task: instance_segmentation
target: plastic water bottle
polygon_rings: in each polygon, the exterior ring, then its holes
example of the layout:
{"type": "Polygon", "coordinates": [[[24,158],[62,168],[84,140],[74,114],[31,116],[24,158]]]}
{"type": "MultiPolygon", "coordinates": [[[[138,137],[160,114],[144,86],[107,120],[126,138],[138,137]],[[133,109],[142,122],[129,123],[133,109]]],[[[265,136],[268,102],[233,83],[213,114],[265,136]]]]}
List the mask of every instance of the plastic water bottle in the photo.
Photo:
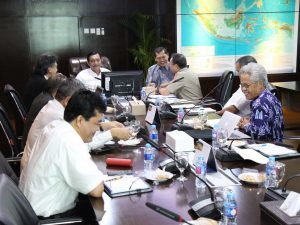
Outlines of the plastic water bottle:
{"type": "Polygon", "coordinates": [[[155,105],[160,112],[161,109],[161,98],[159,97],[157,97],[155,101],[155,105]]]}
{"type": "Polygon", "coordinates": [[[212,131],[212,148],[214,153],[218,150],[220,146],[219,147],[218,136],[219,124],[215,124],[212,131]]]}
{"type": "Polygon", "coordinates": [[[234,193],[232,191],[228,191],[226,194],[226,197],[224,201],[224,224],[229,225],[236,225],[237,209],[237,204],[236,202],[234,193]]]}
{"type": "Polygon", "coordinates": [[[141,91],[140,95],[141,93],[141,100],[144,101],[146,100],[147,96],[147,94],[144,88],[142,88],[141,91]]]}
{"type": "Polygon", "coordinates": [[[152,170],[154,158],[154,154],[153,149],[149,143],[148,142],[145,146],[144,155],[144,172],[146,173],[152,170]]]}
{"type": "Polygon", "coordinates": [[[105,104],[106,106],[107,104],[107,99],[104,92],[103,94],[102,92],[102,98],[105,104]]]}
{"type": "MultiPolygon", "coordinates": [[[[199,155],[196,163],[195,171],[196,175],[200,177],[201,179],[205,180],[206,178],[206,172],[207,166],[203,155],[199,155]]],[[[202,189],[206,187],[206,186],[200,179],[196,178],[195,180],[195,184],[197,188],[201,188],[202,189]]]]}
{"type": "Polygon", "coordinates": [[[266,175],[265,186],[266,188],[270,187],[274,187],[275,186],[275,182],[274,177],[273,175],[275,171],[274,172],[275,168],[275,157],[269,157],[269,160],[267,164],[266,165],[266,175]]]}
{"type": "Polygon", "coordinates": [[[149,138],[155,142],[158,143],[158,132],[156,128],[156,125],[151,125],[149,134],[149,138]]]}
{"type": "Polygon", "coordinates": [[[182,107],[180,107],[177,113],[177,120],[180,124],[182,121],[185,113],[182,107]]]}

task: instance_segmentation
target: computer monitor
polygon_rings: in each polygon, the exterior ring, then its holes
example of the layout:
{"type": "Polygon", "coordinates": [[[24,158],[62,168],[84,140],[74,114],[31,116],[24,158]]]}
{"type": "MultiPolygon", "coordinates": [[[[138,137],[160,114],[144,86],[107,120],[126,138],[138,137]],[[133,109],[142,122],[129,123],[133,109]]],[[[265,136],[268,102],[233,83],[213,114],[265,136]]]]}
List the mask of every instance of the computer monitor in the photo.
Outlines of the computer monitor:
{"type": "Polygon", "coordinates": [[[136,70],[134,71],[123,71],[103,72],[102,75],[102,87],[108,98],[112,95],[127,96],[139,96],[141,88],[142,88],[143,84],[143,71],[141,70],[136,70]]]}

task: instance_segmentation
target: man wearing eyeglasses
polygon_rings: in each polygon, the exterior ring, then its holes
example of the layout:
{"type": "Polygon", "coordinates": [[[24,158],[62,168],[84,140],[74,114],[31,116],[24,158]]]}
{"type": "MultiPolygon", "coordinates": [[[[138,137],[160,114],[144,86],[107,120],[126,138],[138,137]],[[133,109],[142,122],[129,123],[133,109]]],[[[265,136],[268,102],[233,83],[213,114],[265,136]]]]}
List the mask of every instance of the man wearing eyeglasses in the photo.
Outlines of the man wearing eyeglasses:
{"type": "Polygon", "coordinates": [[[241,89],[245,96],[247,100],[250,100],[250,118],[245,118],[241,120],[239,126],[244,129],[246,133],[250,134],[254,139],[282,142],[284,124],[283,126],[283,118],[282,107],[280,102],[267,88],[268,83],[267,79],[267,73],[264,67],[258,64],[254,63],[249,63],[249,64],[241,68],[240,73],[239,71],[241,89]]]}
{"type": "MultiPolygon", "coordinates": [[[[227,102],[224,106],[222,110],[217,112],[217,114],[221,115],[226,111],[228,111],[237,114],[241,116],[246,117],[250,116],[250,101],[246,99],[240,87],[239,88],[232,96],[227,102]]],[[[243,56],[237,60],[235,64],[236,70],[238,72],[239,72],[241,68],[249,63],[257,63],[256,59],[254,57],[250,56],[243,56]]]]}

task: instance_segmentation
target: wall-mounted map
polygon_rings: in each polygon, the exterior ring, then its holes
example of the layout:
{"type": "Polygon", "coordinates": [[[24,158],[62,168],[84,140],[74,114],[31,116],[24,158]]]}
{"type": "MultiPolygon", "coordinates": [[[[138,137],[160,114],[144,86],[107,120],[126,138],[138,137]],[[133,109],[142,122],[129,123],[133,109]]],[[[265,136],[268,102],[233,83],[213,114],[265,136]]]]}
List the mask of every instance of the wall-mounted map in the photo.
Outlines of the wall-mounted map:
{"type": "Polygon", "coordinates": [[[296,67],[298,32],[299,8],[299,0],[177,0],[177,45],[178,51],[186,55],[191,69],[198,73],[202,73],[208,75],[218,75],[226,69],[234,70],[234,63],[239,56],[248,55],[252,55],[257,58],[258,62],[266,67],[269,73],[288,73],[295,72],[296,67]]]}

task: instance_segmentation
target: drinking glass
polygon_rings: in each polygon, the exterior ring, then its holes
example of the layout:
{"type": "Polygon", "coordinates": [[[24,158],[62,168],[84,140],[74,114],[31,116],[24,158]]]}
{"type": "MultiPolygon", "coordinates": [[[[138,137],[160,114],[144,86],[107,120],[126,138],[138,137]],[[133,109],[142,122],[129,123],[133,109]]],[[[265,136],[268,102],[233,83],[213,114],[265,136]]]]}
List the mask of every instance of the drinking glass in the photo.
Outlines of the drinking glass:
{"type": "Polygon", "coordinates": [[[118,96],[116,95],[112,95],[111,97],[111,101],[113,105],[114,108],[116,108],[116,106],[118,103],[118,96]]]}
{"type": "Polygon", "coordinates": [[[140,121],[138,120],[132,120],[130,123],[130,129],[132,133],[131,134],[133,138],[135,138],[139,131],[141,127],[140,125],[140,121]]]}
{"type": "Polygon", "coordinates": [[[188,178],[185,178],[183,175],[184,170],[187,168],[188,164],[188,153],[186,152],[177,152],[179,153],[175,153],[175,159],[176,167],[179,169],[180,173],[180,177],[176,178],[180,181],[183,182],[188,178]]]}
{"type": "Polygon", "coordinates": [[[220,147],[224,147],[227,141],[228,137],[228,133],[226,129],[220,128],[218,131],[217,138],[218,144],[219,142],[220,147]]]}
{"type": "Polygon", "coordinates": [[[206,111],[204,111],[204,108],[200,108],[198,112],[198,116],[200,124],[201,124],[202,130],[206,124],[208,119],[208,115],[206,111]]]}
{"type": "Polygon", "coordinates": [[[279,184],[282,180],[284,176],[285,172],[285,164],[281,162],[277,161],[275,163],[275,170],[274,168],[275,173],[273,174],[274,178],[274,186],[277,187],[279,186],[279,184]]]}
{"type": "Polygon", "coordinates": [[[130,111],[130,106],[129,105],[125,105],[123,108],[123,112],[126,119],[124,123],[125,126],[128,126],[129,124],[128,118],[130,111]]]}
{"type": "Polygon", "coordinates": [[[221,215],[221,219],[219,223],[219,225],[222,225],[223,223],[224,203],[227,193],[231,191],[231,189],[224,187],[219,187],[214,189],[214,202],[217,209],[220,213],[221,215]]]}

